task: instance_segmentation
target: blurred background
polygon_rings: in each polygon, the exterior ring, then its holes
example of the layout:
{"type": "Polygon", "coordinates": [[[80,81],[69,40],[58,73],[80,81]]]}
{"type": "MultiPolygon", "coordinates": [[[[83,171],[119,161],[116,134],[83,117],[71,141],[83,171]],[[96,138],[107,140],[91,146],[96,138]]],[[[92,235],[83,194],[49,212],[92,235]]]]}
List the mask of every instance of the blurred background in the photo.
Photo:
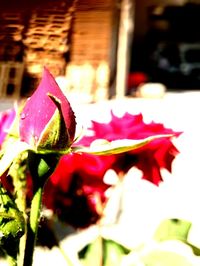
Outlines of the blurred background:
{"type": "MultiPolygon", "coordinates": [[[[172,173],[163,173],[164,182],[158,187],[141,179],[140,173],[135,169],[126,175],[125,184],[125,190],[122,207],[123,209],[119,227],[106,229],[103,234],[133,248],[150,239],[155,229],[162,220],[171,218],[184,219],[192,223],[192,229],[189,235],[189,242],[200,248],[200,236],[199,195],[200,191],[199,174],[200,127],[198,120],[200,96],[199,92],[200,86],[200,0],[52,0],[21,0],[15,1],[8,0],[0,2],[0,110],[5,110],[13,106],[14,100],[29,97],[37,87],[42,75],[42,70],[44,66],[48,67],[63,91],[67,95],[76,114],[78,123],[83,126],[92,120],[106,121],[111,108],[119,116],[126,112],[134,114],[142,112],[145,122],[157,121],[184,134],[174,141],[180,152],[172,164],[172,173]],[[77,102],[86,103],[85,105],[77,105],[77,102]]],[[[74,244],[74,240],[62,241],[64,248],[72,249],[77,246],[77,237],[74,244]]],[[[54,265],[55,261],[49,256],[48,265],[54,265]]],[[[199,265],[199,256],[198,262],[185,265],[199,265]]],[[[111,205],[111,210],[116,201],[115,197],[111,205]]],[[[147,265],[127,263],[123,265],[147,265]]],[[[182,256],[186,250],[181,249],[182,256]]],[[[41,253],[37,256],[41,261],[41,253]]],[[[168,265],[183,265],[170,263],[168,265]]]]}
{"type": "Polygon", "coordinates": [[[168,91],[187,90],[198,90],[200,85],[200,36],[198,28],[199,22],[200,1],[172,0],[152,0],[148,1],[142,0],[99,0],[95,1],[87,0],[45,0],[41,1],[31,0],[28,5],[24,0],[16,2],[9,1],[1,1],[0,30],[0,97],[5,98],[9,97],[16,98],[29,96],[35,88],[41,76],[41,72],[44,65],[48,67],[63,89],[87,102],[129,95],[135,96],[135,91],[140,84],[149,83],[162,83],[168,91]]]}

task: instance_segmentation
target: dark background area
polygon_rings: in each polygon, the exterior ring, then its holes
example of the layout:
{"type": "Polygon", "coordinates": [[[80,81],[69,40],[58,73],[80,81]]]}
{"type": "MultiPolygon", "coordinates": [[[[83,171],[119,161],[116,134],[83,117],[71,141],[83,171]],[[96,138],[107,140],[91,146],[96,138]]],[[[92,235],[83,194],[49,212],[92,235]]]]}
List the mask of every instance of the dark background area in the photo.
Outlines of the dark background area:
{"type": "MultiPolygon", "coordinates": [[[[145,35],[141,38],[137,38],[137,36],[133,36],[133,41],[131,53],[131,57],[130,72],[140,71],[146,73],[150,82],[160,82],[166,85],[168,89],[200,89],[200,32],[199,28],[200,22],[200,4],[188,3],[187,4],[180,6],[169,5],[164,7],[156,5],[147,7],[147,18],[146,22],[148,26],[145,35]]],[[[136,27],[139,27],[136,21],[136,27]]]]}

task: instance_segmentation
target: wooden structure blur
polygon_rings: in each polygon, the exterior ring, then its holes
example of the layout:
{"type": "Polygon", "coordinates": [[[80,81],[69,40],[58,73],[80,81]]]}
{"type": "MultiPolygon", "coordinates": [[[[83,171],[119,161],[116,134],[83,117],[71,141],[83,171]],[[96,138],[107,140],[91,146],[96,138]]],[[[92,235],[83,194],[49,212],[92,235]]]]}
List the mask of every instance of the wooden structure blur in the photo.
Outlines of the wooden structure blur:
{"type": "Polygon", "coordinates": [[[113,35],[113,31],[117,17],[114,16],[117,8],[117,1],[111,0],[104,1],[100,0],[93,1],[91,0],[79,0],[76,2],[72,32],[70,56],[70,65],[76,66],[84,73],[86,64],[90,66],[92,74],[91,72],[90,85],[87,81],[88,77],[87,75],[82,77],[82,84],[89,84],[87,89],[84,85],[86,92],[93,95],[93,100],[102,99],[107,99],[109,95],[110,68],[114,67],[111,64],[112,42],[116,40],[117,35],[113,35]]]}
{"type": "Polygon", "coordinates": [[[23,66],[25,78],[22,83],[22,77],[18,74],[19,83],[24,84],[24,88],[18,92],[27,96],[33,92],[41,76],[43,66],[46,65],[55,77],[65,77],[68,90],[75,90],[80,93],[92,94],[91,100],[106,99],[110,96],[110,87],[115,83],[116,73],[118,36],[121,0],[59,0],[55,1],[51,0],[45,0],[41,2],[34,0],[30,0],[30,7],[24,1],[22,6],[16,4],[12,6],[8,6],[1,12],[0,23],[1,21],[0,32],[1,45],[0,50],[0,60],[4,62],[8,61],[14,64],[20,62],[23,66]]]}
{"type": "Polygon", "coordinates": [[[23,45],[22,43],[25,21],[23,12],[15,11],[10,11],[6,10],[5,12],[1,12],[0,21],[0,43],[1,41],[0,50],[0,97],[8,97],[19,98],[21,93],[21,88],[23,75],[24,71],[23,55],[23,45]]]}
{"type": "Polygon", "coordinates": [[[66,62],[65,55],[69,49],[69,33],[71,26],[72,14],[74,10],[72,1],[57,1],[56,5],[47,5],[42,7],[38,6],[32,9],[30,15],[29,19],[27,23],[27,29],[24,35],[23,43],[24,45],[24,60],[26,65],[26,69],[28,73],[35,75],[41,75],[42,70],[44,65],[48,67],[54,76],[63,75],[66,66],[66,62]]]}
{"type": "Polygon", "coordinates": [[[24,70],[24,64],[21,62],[5,61],[7,62],[1,61],[0,62],[0,97],[7,97],[18,98],[20,97],[22,81],[24,70]]]}
{"type": "Polygon", "coordinates": [[[117,59],[117,65],[116,86],[116,98],[121,98],[125,96],[126,94],[126,87],[129,68],[129,64],[130,42],[132,40],[133,28],[133,10],[134,12],[133,4],[133,0],[122,0],[121,3],[121,12],[119,28],[118,44],[117,59]]]}

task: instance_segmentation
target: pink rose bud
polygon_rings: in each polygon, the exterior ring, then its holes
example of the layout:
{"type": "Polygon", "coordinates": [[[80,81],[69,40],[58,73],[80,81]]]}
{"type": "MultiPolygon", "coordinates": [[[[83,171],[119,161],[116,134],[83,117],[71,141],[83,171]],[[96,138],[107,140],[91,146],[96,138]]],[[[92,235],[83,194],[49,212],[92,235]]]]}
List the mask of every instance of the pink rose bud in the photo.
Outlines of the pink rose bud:
{"type": "Polygon", "coordinates": [[[52,150],[59,151],[64,150],[70,147],[74,139],[75,132],[76,126],[75,116],[69,102],[59,87],[54,78],[50,73],[47,68],[44,68],[42,79],[37,89],[33,94],[27,101],[24,108],[21,113],[20,122],[20,139],[27,143],[35,149],[39,151],[44,150],[52,150]]]}

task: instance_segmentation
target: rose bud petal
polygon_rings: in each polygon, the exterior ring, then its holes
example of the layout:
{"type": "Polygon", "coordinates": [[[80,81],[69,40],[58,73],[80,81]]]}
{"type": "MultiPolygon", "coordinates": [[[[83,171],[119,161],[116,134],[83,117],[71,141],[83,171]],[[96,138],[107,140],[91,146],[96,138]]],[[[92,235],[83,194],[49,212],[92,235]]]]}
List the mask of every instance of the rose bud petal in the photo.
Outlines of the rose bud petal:
{"type": "Polygon", "coordinates": [[[42,79],[37,89],[33,94],[27,101],[23,110],[21,114],[20,125],[20,139],[38,150],[64,150],[70,147],[74,139],[75,133],[76,124],[75,117],[74,113],[67,99],[59,87],[54,78],[46,68],[44,68],[42,79]]]}

